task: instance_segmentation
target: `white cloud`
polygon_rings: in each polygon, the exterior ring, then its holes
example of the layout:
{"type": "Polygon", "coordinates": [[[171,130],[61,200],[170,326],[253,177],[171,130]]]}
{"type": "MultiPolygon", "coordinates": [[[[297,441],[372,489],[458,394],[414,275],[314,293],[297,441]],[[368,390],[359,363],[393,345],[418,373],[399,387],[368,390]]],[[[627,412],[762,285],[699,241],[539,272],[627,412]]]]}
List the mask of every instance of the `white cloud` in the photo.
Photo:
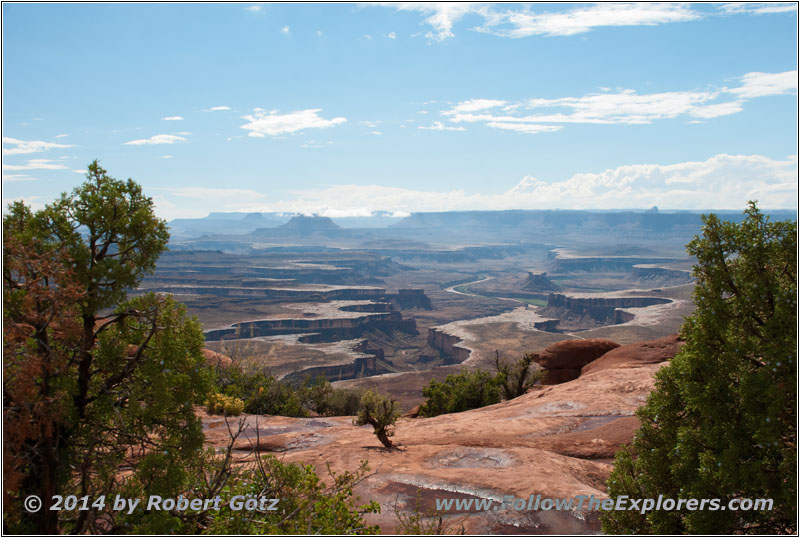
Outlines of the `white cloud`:
{"type": "Polygon", "coordinates": [[[2,141],[3,146],[2,151],[2,155],[10,155],[34,153],[41,152],[57,148],[67,148],[75,146],[42,141],[25,141],[3,136],[2,141]],[[7,145],[15,146],[13,147],[4,147],[7,145]]]}
{"type": "Polygon", "coordinates": [[[38,178],[34,178],[26,175],[20,174],[8,174],[2,173],[2,182],[10,182],[33,181],[38,181],[38,178]]]}
{"type": "Polygon", "coordinates": [[[209,111],[222,111],[231,110],[231,107],[227,106],[216,106],[206,110],[209,111]]]}
{"type": "Polygon", "coordinates": [[[321,189],[293,192],[295,197],[260,206],[247,206],[246,211],[288,211],[324,215],[334,210],[339,213],[386,210],[391,212],[444,211],[462,210],[545,209],[556,207],[564,209],[631,209],[652,207],[690,209],[743,209],[748,200],[755,199],[763,209],[797,208],[797,156],[792,156],[782,161],[759,155],[734,155],[720,154],[706,160],[668,164],[634,164],[598,172],[579,173],[562,181],[546,182],[527,175],[513,187],[498,194],[470,193],[459,190],[441,192],[416,190],[376,185],[339,185],[321,189]]]}
{"type": "Polygon", "coordinates": [[[443,122],[438,121],[434,121],[432,125],[428,126],[419,126],[418,129],[426,130],[441,131],[463,131],[467,130],[463,127],[459,127],[447,126],[442,123],[443,122]]]}
{"type": "Polygon", "coordinates": [[[126,142],[125,145],[146,145],[167,144],[171,144],[183,142],[186,142],[186,138],[178,135],[160,134],[159,135],[155,135],[147,139],[139,139],[126,142]]]}
{"type": "Polygon", "coordinates": [[[321,117],[317,114],[323,109],[310,109],[281,114],[274,110],[268,111],[257,107],[251,115],[241,116],[249,122],[240,128],[250,131],[248,136],[261,137],[292,133],[312,128],[327,128],[342,124],[348,121],[343,117],[337,117],[329,120],[321,117]]]}
{"type": "Polygon", "coordinates": [[[449,111],[443,112],[443,115],[451,115],[461,113],[469,113],[499,107],[505,105],[508,101],[488,99],[471,99],[459,103],[449,111]]]}
{"type": "Polygon", "coordinates": [[[544,132],[551,132],[560,130],[563,126],[551,125],[544,125],[525,123],[517,123],[495,122],[493,121],[486,124],[488,127],[532,134],[544,132]]]}
{"type": "Polygon", "coordinates": [[[739,14],[743,13],[760,15],[765,14],[788,13],[797,11],[797,3],[773,2],[737,2],[733,3],[727,3],[716,6],[726,14],[739,14]]]}
{"type": "Polygon", "coordinates": [[[165,159],[169,159],[173,158],[173,155],[164,155],[160,158],[165,159]]]}
{"type": "Polygon", "coordinates": [[[2,166],[3,170],[9,170],[16,171],[21,170],[44,169],[54,170],[67,169],[65,165],[53,161],[48,159],[30,159],[26,165],[19,165],[3,164],[2,166]]]}
{"type": "Polygon", "coordinates": [[[395,32],[391,32],[386,35],[386,37],[389,39],[396,40],[397,38],[397,36],[395,32]]]}
{"type": "Polygon", "coordinates": [[[450,123],[483,123],[490,127],[513,130],[525,133],[558,130],[544,128],[543,124],[648,124],[658,120],[677,118],[686,115],[694,118],[709,119],[735,114],[742,111],[747,99],[776,95],[796,93],[797,83],[797,71],[788,71],[781,73],[768,73],[752,72],[740,77],[742,85],[736,88],[673,91],[645,94],[640,94],[631,89],[620,89],[576,97],[546,98],[534,98],[518,103],[507,104],[504,100],[474,99],[461,102],[449,109],[440,112],[450,123]],[[505,114],[491,110],[499,107],[505,114]]]}
{"type": "Polygon", "coordinates": [[[743,110],[742,105],[743,101],[732,101],[722,103],[703,106],[695,107],[689,111],[689,115],[696,117],[707,119],[729,115],[737,113],[743,110]]]}
{"type": "Polygon", "coordinates": [[[169,121],[182,121],[184,118],[180,116],[168,116],[163,118],[162,119],[162,120],[169,121]]]}
{"type": "Polygon", "coordinates": [[[59,134],[54,137],[56,138],[64,138],[70,136],[67,134],[59,134]]]}
{"type": "Polygon", "coordinates": [[[796,70],[779,73],[771,73],[751,72],[746,74],[741,77],[742,85],[741,87],[728,90],[729,92],[737,95],[743,98],[749,98],[796,93],[798,74],[796,70]]]}
{"type": "Polygon", "coordinates": [[[442,41],[454,36],[453,25],[467,14],[485,12],[486,8],[478,4],[466,2],[450,3],[426,2],[424,3],[388,3],[387,5],[401,10],[418,12],[428,16],[422,21],[434,29],[425,35],[429,40],[442,41]]]}
{"type": "Polygon", "coordinates": [[[585,33],[600,27],[627,26],[650,26],[668,23],[691,21],[700,18],[699,14],[693,11],[688,4],[636,2],[638,3],[600,3],[562,11],[534,12],[527,9],[501,12],[490,12],[486,17],[486,22],[476,30],[504,37],[519,38],[535,35],[554,36],[567,36],[585,33]]]}
{"type": "Polygon", "coordinates": [[[246,8],[245,9],[250,12],[261,12],[263,8],[261,5],[255,4],[257,5],[252,5],[246,8]]]}
{"type": "Polygon", "coordinates": [[[598,27],[654,25],[695,20],[701,17],[688,4],[674,3],[602,3],[572,7],[568,4],[558,5],[558,11],[553,10],[553,6],[537,5],[535,10],[526,6],[500,9],[499,5],[478,3],[390,3],[384,4],[401,10],[419,12],[427,17],[422,21],[433,28],[425,36],[432,41],[441,41],[454,37],[453,26],[468,15],[482,17],[483,24],[473,29],[503,37],[517,38],[535,35],[556,36],[567,36],[588,32],[598,27]],[[561,6],[570,6],[564,10],[561,6]]]}
{"type": "Polygon", "coordinates": [[[371,134],[376,135],[382,135],[382,132],[378,131],[372,131],[371,134]]]}
{"type": "Polygon", "coordinates": [[[291,34],[290,33],[290,28],[288,25],[281,28],[281,33],[285,35],[291,34]]]}
{"type": "Polygon", "coordinates": [[[359,124],[363,126],[374,128],[381,124],[383,122],[378,120],[379,121],[360,121],[359,124]]]}

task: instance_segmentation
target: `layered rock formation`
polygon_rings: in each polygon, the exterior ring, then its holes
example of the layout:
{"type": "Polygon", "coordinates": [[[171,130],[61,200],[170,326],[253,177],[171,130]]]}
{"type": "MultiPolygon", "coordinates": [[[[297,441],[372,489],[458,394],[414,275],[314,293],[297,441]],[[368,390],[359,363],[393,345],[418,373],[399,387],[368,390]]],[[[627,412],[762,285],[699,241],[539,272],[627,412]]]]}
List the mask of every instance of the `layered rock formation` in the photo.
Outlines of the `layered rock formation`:
{"type": "Polygon", "coordinates": [[[462,341],[460,337],[449,334],[437,328],[429,328],[427,341],[430,346],[438,350],[443,358],[445,358],[445,364],[450,364],[461,363],[465,361],[469,358],[471,351],[467,348],[455,345],[462,341]]]}
{"type": "Polygon", "coordinates": [[[589,327],[593,326],[619,324],[624,323],[633,319],[633,315],[621,309],[626,308],[639,308],[673,302],[669,299],[658,297],[635,296],[629,297],[578,297],[557,293],[549,293],[547,302],[547,306],[539,310],[540,315],[557,318],[563,321],[569,321],[577,325],[589,327]]]}
{"type": "Polygon", "coordinates": [[[329,341],[359,338],[365,331],[377,329],[388,331],[398,331],[417,335],[416,322],[413,318],[404,319],[401,313],[393,310],[375,313],[366,313],[362,316],[358,316],[335,318],[290,318],[257,320],[237,323],[225,328],[206,331],[205,335],[206,341],[248,338],[286,334],[315,333],[319,335],[314,341],[329,341]]]}
{"type": "Polygon", "coordinates": [[[583,367],[614,349],[620,345],[608,339],[594,338],[595,339],[567,340],[550,345],[540,352],[534,354],[534,361],[547,371],[542,383],[548,385],[563,383],[578,378],[583,367]]]}

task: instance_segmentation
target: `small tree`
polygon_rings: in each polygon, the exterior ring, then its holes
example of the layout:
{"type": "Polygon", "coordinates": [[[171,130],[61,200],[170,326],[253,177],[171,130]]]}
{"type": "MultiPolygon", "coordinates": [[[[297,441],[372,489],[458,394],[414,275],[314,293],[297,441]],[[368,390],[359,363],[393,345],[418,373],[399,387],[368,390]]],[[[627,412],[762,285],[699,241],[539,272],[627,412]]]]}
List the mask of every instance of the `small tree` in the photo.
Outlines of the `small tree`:
{"type": "Polygon", "coordinates": [[[533,368],[535,355],[530,353],[525,353],[516,362],[510,362],[501,360],[498,352],[496,352],[495,365],[504,399],[509,400],[523,395],[539,381],[544,377],[544,370],[533,368]]]}
{"type": "Polygon", "coordinates": [[[394,434],[392,427],[401,414],[397,406],[397,402],[389,396],[384,396],[371,391],[368,391],[362,396],[358,415],[353,421],[354,425],[361,426],[368,424],[372,426],[375,434],[384,446],[391,449],[393,445],[389,438],[394,434]]]}
{"type": "Polygon", "coordinates": [[[447,413],[455,413],[482,407],[500,402],[500,377],[483,371],[475,370],[470,371],[466,370],[458,374],[449,374],[443,382],[439,382],[434,379],[423,390],[423,395],[428,399],[420,406],[419,415],[425,417],[431,417],[447,413]]]}
{"type": "Polygon", "coordinates": [[[629,448],[619,452],[608,482],[610,496],[682,498],[720,498],[724,506],[733,498],[773,499],[772,510],[751,511],[735,510],[655,511],[643,515],[635,511],[610,511],[601,518],[605,534],[742,534],[791,534],[797,531],[796,355],[797,345],[797,222],[770,222],[751,201],[742,223],[722,222],[714,215],[704,216],[702,236],[693,238],[686,249],[698,260],[693,271],[697,281],[694,293],[695,313],[686,319],[680,333],[687,343],[669,364],[656,373],[656,387],[638,413],[642,425],[629,448]]]}

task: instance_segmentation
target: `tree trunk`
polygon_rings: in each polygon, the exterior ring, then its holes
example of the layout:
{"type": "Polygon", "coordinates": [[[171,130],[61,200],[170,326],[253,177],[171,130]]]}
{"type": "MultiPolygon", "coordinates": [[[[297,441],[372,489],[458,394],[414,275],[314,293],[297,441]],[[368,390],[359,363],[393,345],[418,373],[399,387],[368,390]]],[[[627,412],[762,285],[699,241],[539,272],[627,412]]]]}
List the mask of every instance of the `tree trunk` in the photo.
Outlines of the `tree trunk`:
{"type": "Polygon", "coordinates": [[[391,441],[388,437],[386,433],[385,428],[383,428],[374,432],[378,438],[385,447],[390,448],[393,446],[391,441]]]}

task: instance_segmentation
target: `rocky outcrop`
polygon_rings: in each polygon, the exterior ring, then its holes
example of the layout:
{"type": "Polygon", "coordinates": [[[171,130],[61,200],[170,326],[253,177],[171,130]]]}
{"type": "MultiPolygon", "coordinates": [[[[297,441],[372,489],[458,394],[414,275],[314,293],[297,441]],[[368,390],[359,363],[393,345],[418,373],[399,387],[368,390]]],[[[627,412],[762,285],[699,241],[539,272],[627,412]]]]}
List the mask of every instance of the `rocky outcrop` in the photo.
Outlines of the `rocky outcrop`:
{"type": "Polygon", "coordinates": [[[642,282],[660,286],[685,284],[693,281],[693,277],[690,271],[666,268],[642,264],[644,265],[634,265],[630,274],[631,278],[642,282]]]}
{"type": "Polygon", "coordinates": [[[547,306],[539,310],[540,315],[591,324],[600,325],[618,324],[633,320],[633,315],[619,309],[628,308],[639,308],[659,304],[665,304],[673,301],[665,298],[640,296],[634,297],[574,297],[558,293],[549,293],[547,306]]]}
{"type": "Polygon", "coordinates": [[[536,292],[551,291],[556,291],[562,288],[547,278],[547,272],[540,273],[528,272],[528,275],[522,286],[523,290],[536,292]]]}
{"type": "Polygon", "coordinates": [[[399,289],[398,294],[389,296],[389,299],[398,304],[402,308],[422,308],[426,310],[432,310],[432,304],[430,298],[426,296],[423,289],[399,289]]]}
{"type": "Polygon", "coordinates": [[[463,340],[459,337],[448,334],[436,328],[429,328],[427,341],[430,346],[438,350],[443,358],[445,358],[445,364],[449,364],[462,363],[470,357],[471,350],[455,345],[463,340]]]}
{"type": "Polygon", "coordinates": [[[333,340],[318,339],[317,341],[327,341],[358,338],[366,331],[376,329],[387,331],[398,331],[417,335],[416,322],[413,318],[404,319],[401,313],[396,311],[390,311],[381,313],[369,313],[363,316],[336,318],[291,318],[258,320],[236,323],[227,328],[205,331],[205,337],[206,341],[248,338],[286,334],[319,333],[333,340]]]}
{"type": "Polygon", "coordinates": [[[676,335],[670,335],[653,341],[641,342],[620,346],[606,353],[599,358],[584,366],[581,371],[581,375],[599,372],[606,369],[617,368],[636,368],[648,364],[653,364],[668,361],[677,354],[684,342],[676,335]]]}
{"type": "Polygon", "coordinates": [[[305,234],[317,232],[338,232],[342,230],[341,226],[337,225],[333,220],[328,217],[299,215],[292,217],[288,222],[277,227],[277,230],[294,234],[305,234]]]}
{"type": "Polygon", "coordinates": [[[550,262],[553,272],[562,273],[606,272],[629,272],[636,264],[661,264],[677,261],[672,258],[655,258],[633,257],[614,256],[608,257],[563,257],[559,256],[550,262]]]}
{"type": "Polygon", "coordinates": [[[357,357],[351,363],[316,367],[309,368],[287,374],[281,379],[291,382],[302,382],[307,379],[314,379],[321,375],[332,382],[377,375],[389,372],[389,370],[379,364],[376,356],[370,356],[366,357],[357,357]]]}
{"type": "Polygon", "coordinates": [[[549,385],[558,384],[578,378],[581,374],[581,369],[586,365],[597,359],[613,349],[618,348],[619,344],[607,339],[594,338],[596,339],[570,340],[562,341],[549,346],[539,353],[534,354],[534,361],[546,370],[546,376],[542,383],[549,385]]]}

